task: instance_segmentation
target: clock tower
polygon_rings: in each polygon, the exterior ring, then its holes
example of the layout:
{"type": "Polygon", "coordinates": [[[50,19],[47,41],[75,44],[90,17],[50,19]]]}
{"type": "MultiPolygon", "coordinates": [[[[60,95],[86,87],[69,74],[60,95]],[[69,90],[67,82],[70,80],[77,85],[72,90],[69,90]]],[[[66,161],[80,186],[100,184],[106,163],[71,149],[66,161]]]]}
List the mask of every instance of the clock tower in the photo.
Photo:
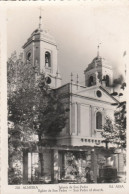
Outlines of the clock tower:
{"type": "Polygon", "coordinates": [[[57,60],[57,45],[53,37],[46,31],[42,29],[42,18],[40,15],[39,20],[39,28],[34,31],[23,46],[24,52],[24,61],[25,63],[30,62],[34,68],[37,75],[40,75],[41,73],[45,73],[45,74],[48,79],[48,84],[49,84],[51,88],[57,88],[61,86],[61,78],[58,67],[57,60]]]}

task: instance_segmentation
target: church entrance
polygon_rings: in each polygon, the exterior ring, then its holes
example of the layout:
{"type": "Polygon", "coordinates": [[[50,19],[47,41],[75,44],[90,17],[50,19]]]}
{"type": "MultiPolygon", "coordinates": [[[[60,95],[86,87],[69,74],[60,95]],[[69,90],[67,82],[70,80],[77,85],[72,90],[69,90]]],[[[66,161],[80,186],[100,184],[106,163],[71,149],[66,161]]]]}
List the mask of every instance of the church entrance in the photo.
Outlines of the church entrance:
{"type": "Polygon", "coordinates": [[[47,149],[42,151],[42,163],[41,161],[41,157],[39,157],[39,153],[27,152],[23,159],[23,182],[27,184],[27,183],[32,184],[37,184],[52,183],[56,181],[59,182],[70,182],[75,183],[80,182],[86,182],[85,177],[85,169],[87,166],[91,167],[91,155],[86,152],[88,151],[79,151],[53,150],[47,149]],[[42,168],[43,170],[43,176],[41,173],[42,168]],[[43,165],[41,168],[41,164],[43,165]]]}
{"type": "Polygon", "coordinates": [[[75,150],[76,149],[71,149],[67,150],[62,148],[56,148],[52,149],[48,148],[43,148],[42,151],[34,153],[35,152],[28,152],[23,154],[23,184],[37,184],[64,183],[86,183],[86,167],[88,167],[93,171],[94,181],[97,182],[100,176],[99,172],[105,165],[109,164],[113,167],[118,169],[119,170],[121,166],[120,165],[117,161],[118,156],[116,155],[111,155],[107,157],[104,153],[97,149],[98,150],[92,149],[86,149],[80,150],[79,148],[75,150]]]}
{"type": "Polygon", "coordinates": [[[60,157],[59,166],[59,173],[60,177],[59,177],[61,182],[74,182],[72,183],[81,182],[85,182],[85,169],[86,167],[91,165],[91,159],[90,155],[88,155],[86,151],[81,151],[83,152],[77,151],[60,151],[59,153],[60,157]]]}

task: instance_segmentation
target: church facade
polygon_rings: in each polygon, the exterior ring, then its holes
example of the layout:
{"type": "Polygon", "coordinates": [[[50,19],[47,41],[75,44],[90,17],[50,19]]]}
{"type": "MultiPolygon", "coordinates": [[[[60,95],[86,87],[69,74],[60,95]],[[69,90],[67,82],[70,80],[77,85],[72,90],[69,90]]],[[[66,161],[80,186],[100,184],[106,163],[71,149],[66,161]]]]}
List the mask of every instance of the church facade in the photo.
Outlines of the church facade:
{"type": "MultiPolygon", "coordinates": [[[[94,181],[97,182],[99,175],[99,169],[108,162],[119,172],[123,172],[124,165],[123,156],[122,154],[115,154],[107,150],[101,134],[104,123],[107,115],[113,120],[115,108],[110,104],[118,102],[115,98],[110,95],[112,90],[111,86],[113,82],[113,73],[112,66],[109,64],[98,54],[92,61],[84,71],[85,79],[85,85],[80,85],[78,82],[74,83],[71,76],[71,82],[61,86],[61,77],[58,65],[58,58],[57,45],[53,37],[41,28],[41,20],[40,23],[39,28],[34,31],[23,46],[24,54],[24,62],[29,61],[32,65],[34,67],[36,76],[39,76],[43,72],[46,74],[47,82],[50,85],[51,89],[56,90],[63,100],[63,103],[69,107],[68,117],[68,121],[65,127],[56,139],[56,144],[52,147],[41,147],[33,153],[31,151],[25,154],[23,160],[23,183],[26,184],[31,180],[36,180],[41,167],[37,164],[39,151],[43,153],[44,167],[44,175],[43,179],[47,182],[74,181],[78,173],[78,177],[85,178],[85,168],[90,167],[94,174],[94,181]]],[[[110,144],[110,148],[115,147],[115,144],[110,144]]],[[[49,137],[50,141],[54,139],[49,137]]]]}

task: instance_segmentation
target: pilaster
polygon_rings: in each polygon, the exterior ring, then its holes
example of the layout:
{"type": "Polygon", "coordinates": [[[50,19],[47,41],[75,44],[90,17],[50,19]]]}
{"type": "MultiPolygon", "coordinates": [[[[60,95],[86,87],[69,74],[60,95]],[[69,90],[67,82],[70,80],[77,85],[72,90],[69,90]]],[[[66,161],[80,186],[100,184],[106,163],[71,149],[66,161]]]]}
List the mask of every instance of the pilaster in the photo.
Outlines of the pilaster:
{"type": "Polygon", "coordinates": [[[94,176],[94,180],[96,184],[97,182],[97,165],[98,167],[97,162],[97,155],[95,150],[93,151],[91,151],[91,171],[92,169],[94,176]]]}

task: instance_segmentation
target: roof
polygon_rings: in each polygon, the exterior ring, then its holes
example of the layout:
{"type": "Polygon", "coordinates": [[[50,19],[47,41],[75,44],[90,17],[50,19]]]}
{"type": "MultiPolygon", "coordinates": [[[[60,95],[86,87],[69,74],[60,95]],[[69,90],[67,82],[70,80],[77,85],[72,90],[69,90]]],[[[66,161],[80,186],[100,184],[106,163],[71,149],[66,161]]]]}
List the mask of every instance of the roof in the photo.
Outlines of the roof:
{"type": "Polygon", "coordinates": [[[27,40],[25,44],[23,45],[23,49],[29,44],[32,42],[42,41],[50,43],[56,46],[56,42],[53,36],[48,33],[48,31],[37,28],[38,29],[35,29],[27,40]]]}
{"type": "Polygon", "coordinates": [[[100,85],[98,87],[97,85],[90,87],[86,87],[72,83],[72,86],[71,83],[67,83],[69,84],[66,84],[56,89],[56,91],[58,91],[60,95],[68,94],[79,97],[97,101],[99,101],[112,104],[113,103],[119,103],[118,99],[112,96],[110,91],[107,90],[107,89],[100,85]],[[97,96],[97,92],[98,90],[101,91],[102,95],[103,96],[99,97],[97,96]]]}
{"type": "Polygon", "coordinates": [[[86,72],[94,68],[101,67],[105,67],[111,69],[112,69],[111,65],[107,62],[108,61],[103,58],[99,56],[97,56],[97,58],[96,56],[88,66],[84,72],[86,72]]]}

